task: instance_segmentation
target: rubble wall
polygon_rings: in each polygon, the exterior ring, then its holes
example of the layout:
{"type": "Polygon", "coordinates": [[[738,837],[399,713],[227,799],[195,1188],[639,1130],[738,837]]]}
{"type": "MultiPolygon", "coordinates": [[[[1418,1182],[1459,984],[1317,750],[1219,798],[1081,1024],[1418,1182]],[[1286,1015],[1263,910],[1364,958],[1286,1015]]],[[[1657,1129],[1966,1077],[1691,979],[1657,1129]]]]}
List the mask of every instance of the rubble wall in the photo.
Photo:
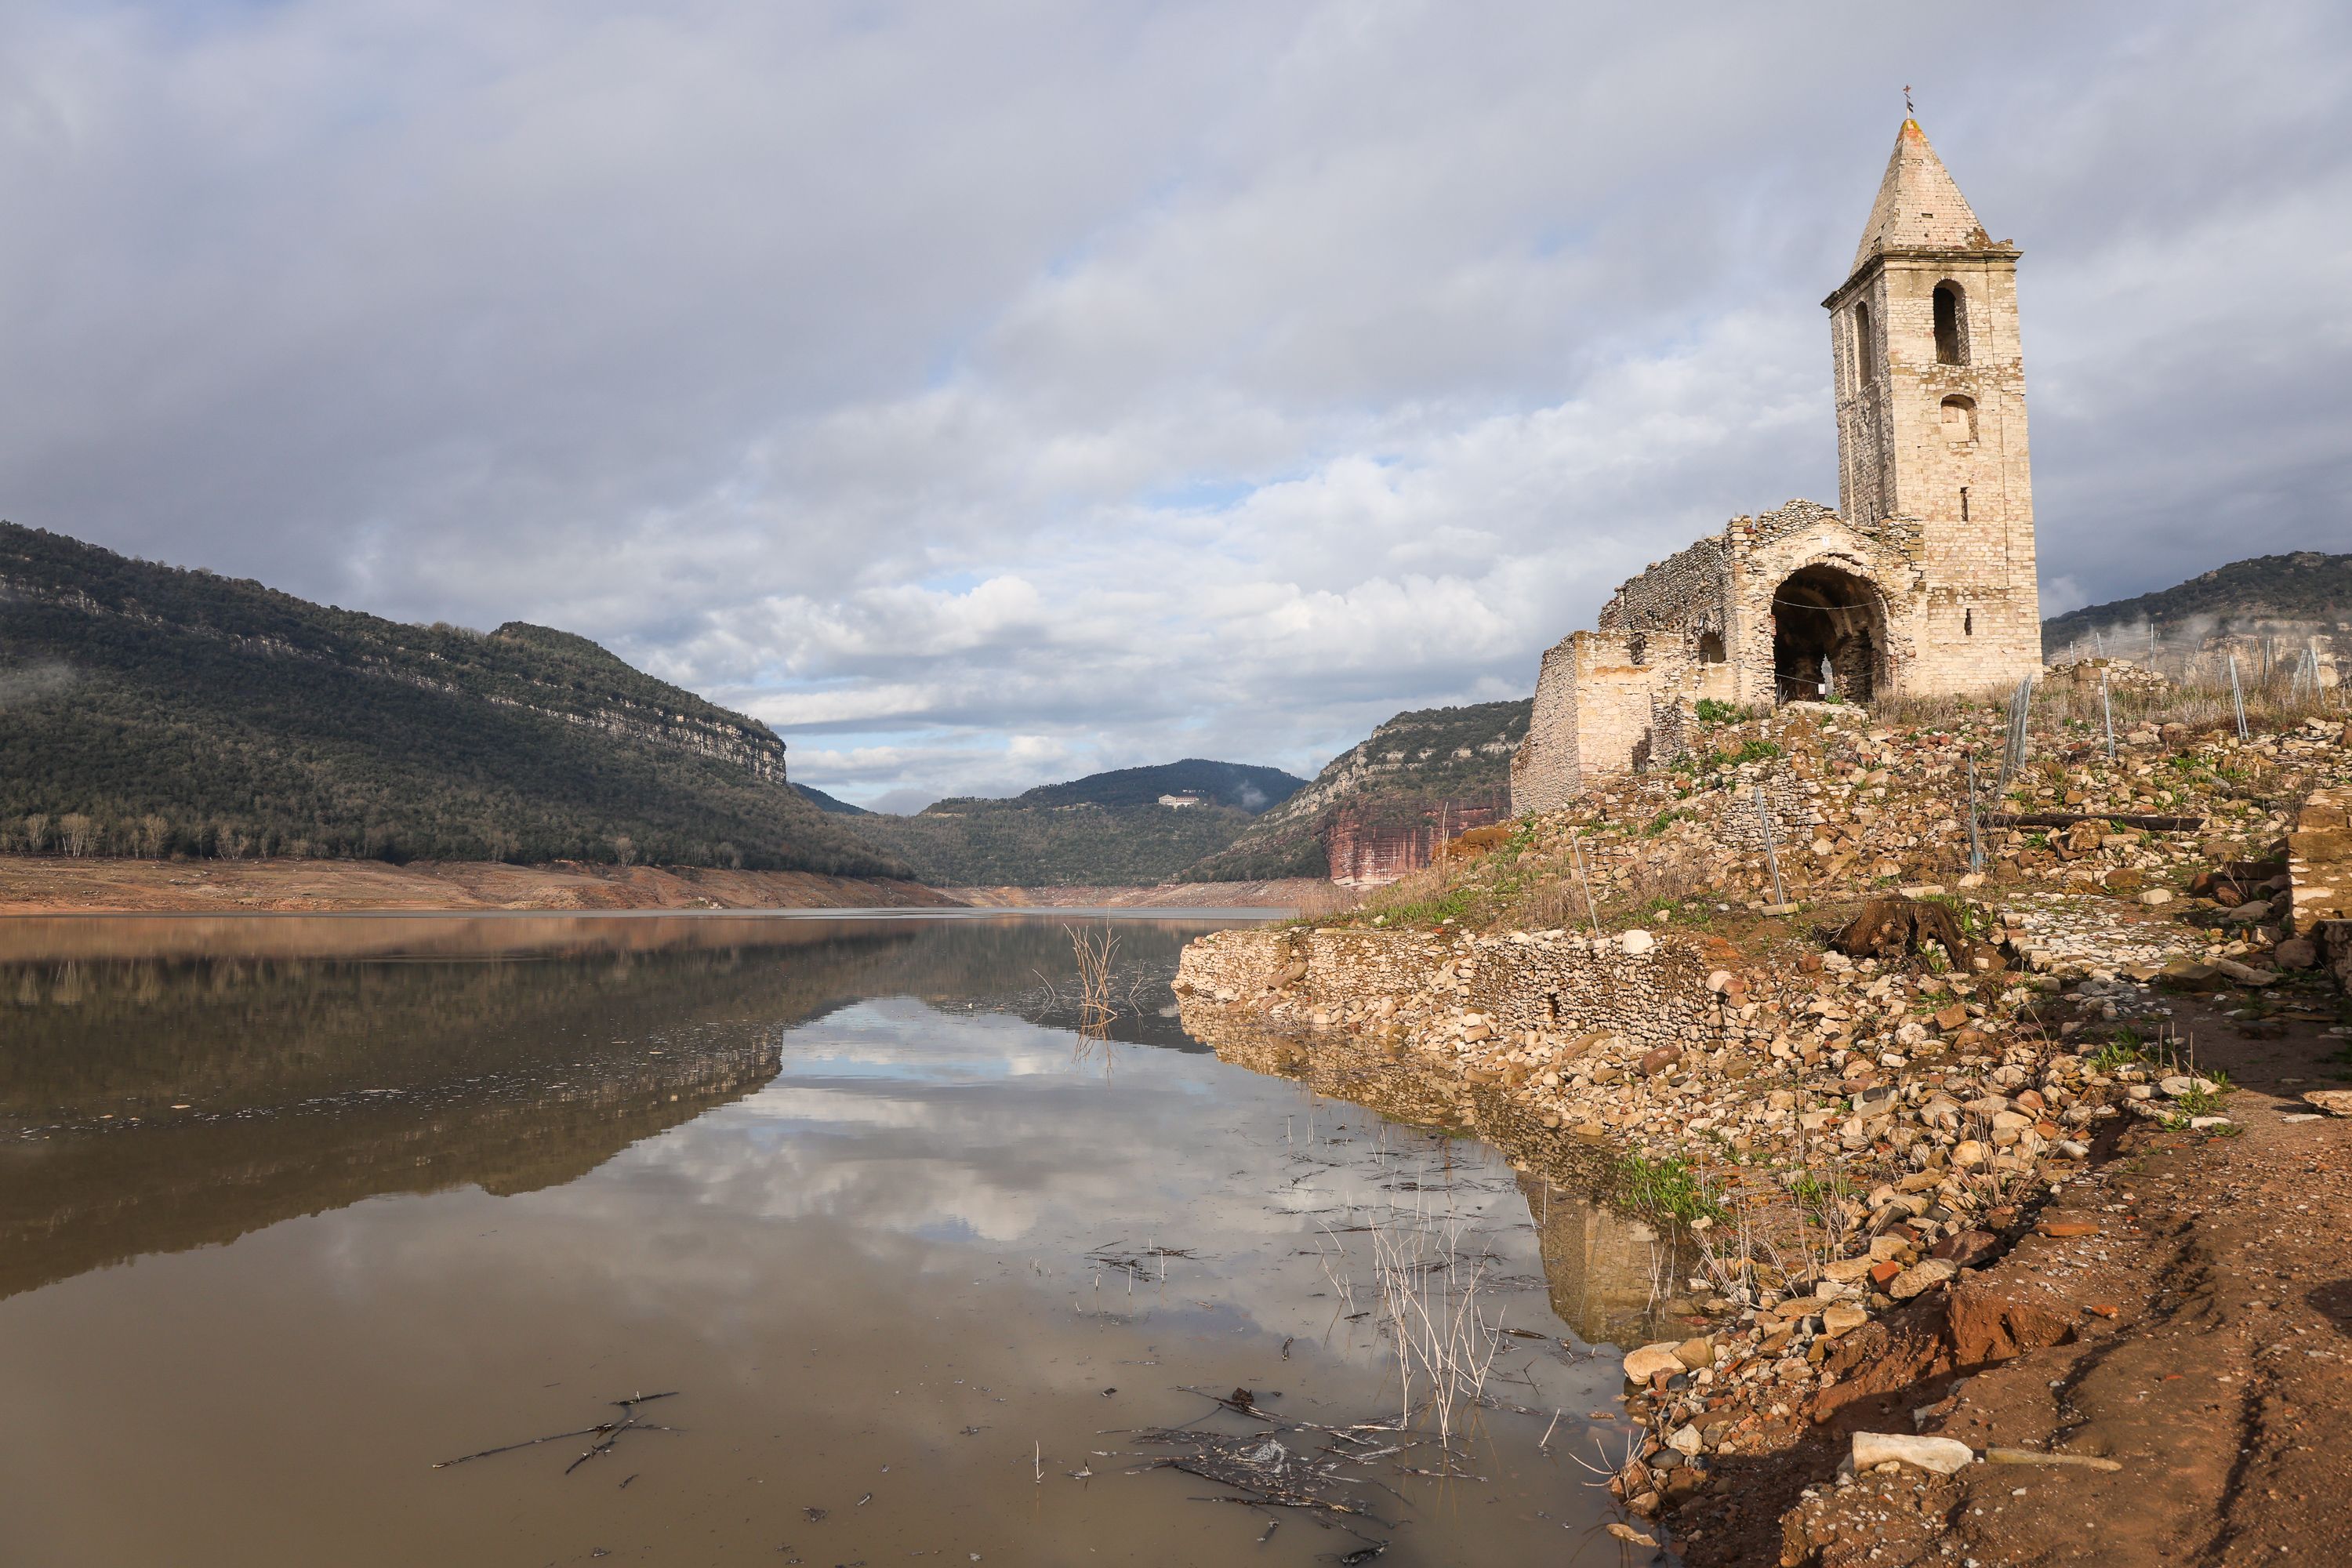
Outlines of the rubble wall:
{"type": "Polygon", "coordinates": [[[1429,992],[1452,994],[1498,1035],[1534,1031],[1567,1037],[1600,1032],[1619,1036],[1643,1048],[1713,1044],[1721,1031],[1719,1000],[1706,986],[1707,969],[1696,953],[1674,942],[1658,942],[1637,952],[1626,949],[1650,941],[1643,932],[1598,940],[1575,936],[1450,938],[1423,931],[1346,930],[1293,931],[1255,929],[1218,931],[1187,944],[1178,969],[1179,993],[1244,1005],[1279,997],[1294,1011],[1337,1010],[1377,999],[1429,992]]]}

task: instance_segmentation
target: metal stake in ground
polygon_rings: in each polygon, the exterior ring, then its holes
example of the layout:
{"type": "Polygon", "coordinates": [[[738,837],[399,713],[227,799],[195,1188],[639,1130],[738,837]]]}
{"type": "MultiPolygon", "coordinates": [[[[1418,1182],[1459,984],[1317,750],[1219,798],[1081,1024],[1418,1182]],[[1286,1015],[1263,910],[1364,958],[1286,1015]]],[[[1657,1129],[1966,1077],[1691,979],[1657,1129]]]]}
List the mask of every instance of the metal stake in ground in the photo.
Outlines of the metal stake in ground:
{"type": "Polygon", "coordinates": [[[1762,785],[1759,784],[1754,788],[1754,799],[1774,889],[1774,903],[1784,906],[1787,902],[1777,861],[1774,829],[1762,785]]]}
{"type": "Polygon", "coordinates": [[[1968,801],[1968,821],[1970,847],[1970,873],[1981,873],[1983,867],[1983,856],[1979,834],[1979,815],[1976,790],[1976,771],[1973,753],[1969,752],[1967,759],[1968,801]]]}
{"type": "Polygon", "coordinates": [[[1588,903],[1588,911],[1596,941],[1601,935],[1597,917],[1597,911],[1580,854],[1580,845],[1575,829],[1570,826],[1572,863],[1588,903]]]}
{"type": "Polygon", "coordinates": [[[2011,779],[2025,762],[2027,751],[2027,730],[2033,678],[2030,675],[2021,679],[2010,701],[2007,734],[2000,773],[1996,785],[1996,796],[2004,796],[2011,779]]]}
{"type": "Polygon", "coordinates": [[[2116,746],[2113,730],[2112,712],[2108,670],[2102,668],[2102,700],[2107,757],[2112,763],[2116,754],[2116,746]]]}
{"type": "Polygon", "coordinates": [[[2246,742],[2250,735],[2244,711],[2236,655],[2232,652],[2229,657],[2229,668],[2238,736],[2242,743],[2246,742]]]}

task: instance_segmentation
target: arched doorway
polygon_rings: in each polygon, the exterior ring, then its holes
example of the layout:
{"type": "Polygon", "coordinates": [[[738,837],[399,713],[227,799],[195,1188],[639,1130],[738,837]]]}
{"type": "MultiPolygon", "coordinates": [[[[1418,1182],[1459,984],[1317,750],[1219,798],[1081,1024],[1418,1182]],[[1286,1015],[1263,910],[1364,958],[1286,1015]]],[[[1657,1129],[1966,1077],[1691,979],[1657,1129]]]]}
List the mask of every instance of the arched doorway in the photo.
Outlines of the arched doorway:
{"type": "Polygon", "coordinates": [[[1828,565],[1812,565],[1793,574],[1775,590],[1772,605],[1776,701],[1822,700],[1832,695],[1848,701],[1868,701],[1875,693],[1885,640],[1885,624],[1880,596],[1869,580],[1828,565]]]}

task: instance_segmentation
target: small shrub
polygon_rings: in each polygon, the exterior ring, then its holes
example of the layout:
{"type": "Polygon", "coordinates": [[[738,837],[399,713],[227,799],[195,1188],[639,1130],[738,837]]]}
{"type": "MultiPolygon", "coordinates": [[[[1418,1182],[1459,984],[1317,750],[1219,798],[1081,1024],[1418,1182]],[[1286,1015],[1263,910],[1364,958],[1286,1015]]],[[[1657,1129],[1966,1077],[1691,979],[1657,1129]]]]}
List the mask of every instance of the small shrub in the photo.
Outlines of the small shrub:
{"type": "Polygon", "coordinates": [[[1629,1205],[1644,1214],[1668,1216],[1685,1224],[1701,1217],[1716,1220],[1728,1218],[1728,1212],[1709,1192],[1703,1176],[1685,1160],[1678,1156],[1657,1161],[1638,1154],[1622,1157],[1615,1167],[1622,1194],[1629,1205]]]}

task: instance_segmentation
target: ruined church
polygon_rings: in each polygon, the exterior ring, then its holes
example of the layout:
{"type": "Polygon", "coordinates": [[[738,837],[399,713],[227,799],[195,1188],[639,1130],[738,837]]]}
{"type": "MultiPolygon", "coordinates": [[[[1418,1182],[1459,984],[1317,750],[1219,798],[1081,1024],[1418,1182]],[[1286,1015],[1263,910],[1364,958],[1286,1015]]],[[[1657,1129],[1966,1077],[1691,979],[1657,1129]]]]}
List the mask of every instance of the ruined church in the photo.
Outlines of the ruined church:
{"type": "Polygon", "coordinates": [[[2013,243],[1990,239],[1914,119],[1903,122],[1848,277],[1828,298],[1839,456],[1839,510],[1797,500],[1758,516],[1744,516],[1622,584],[1599,615],[1596,629],[1572,634],[1543,656],[1529,730],[1512,763],[1514,812],[1557,808],[1599,777],[1669,762],[1682,752],[1701,699],[1744,706],[1983,690],[2011,683],[2041,668],[2041,635],[2013,243]]]}

